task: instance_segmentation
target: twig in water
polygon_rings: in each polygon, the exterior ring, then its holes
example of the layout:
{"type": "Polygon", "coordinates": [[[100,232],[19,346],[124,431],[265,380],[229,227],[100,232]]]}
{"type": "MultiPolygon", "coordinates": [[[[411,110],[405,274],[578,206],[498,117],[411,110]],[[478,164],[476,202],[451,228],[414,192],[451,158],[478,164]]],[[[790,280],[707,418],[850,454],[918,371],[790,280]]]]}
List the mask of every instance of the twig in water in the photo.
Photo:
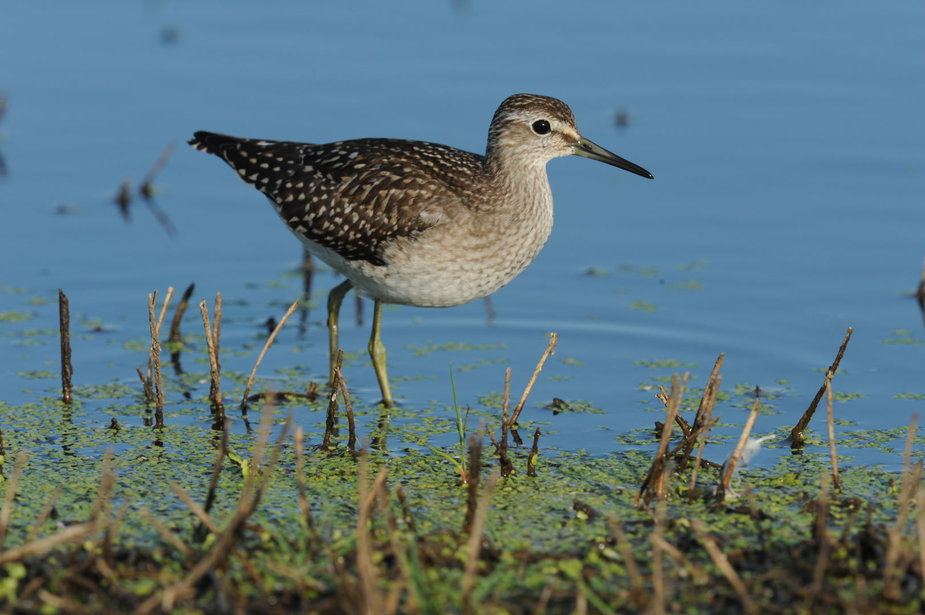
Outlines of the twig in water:
{"type": "MultiPolygon", "coordinates": [[[[644,479],[634,501],[634,507],[638,507],[641,501],[645,506],[652,497],[662,498],[664,492],[665,484],[665,473],[668,466],[669,456],[667,452],[667,448],[680,406],[673,403],[666,403],[666,420],[662,430],[659,445],[651,466],[644,479]]],[[[662,394],[667,401],[668,396],[663,390],[662,394]]]]}
{"type": "Polygon", "coordinates": [[[224,422],[224,409],[221,389],[219,353],[220,342],[221,320],[222,313],[221,308],[222,304],[221,293],[216,293],[214,309],[214,326],[210,322],[206,301],[202,300],[199,305],[204,327],[210,366],[210,390],[209,397],[213,413],[216,419],[216,425],[221,426],[224,422]]]}
{"type": "MultiPolygon", "coordinates": [[[[725,355],[721,353],[716,362],[704,392],[693,426],[695,432],[701,431],[696,457],[692,468],[688,496],[688,501],[693,502],[695,495],[696,482],[702,462],[702,456],[705,446],[709,429],[716,422],[711,419],[722,380],[719,370],[725,355]]],[[[685,449],[689,456],[693,449],[685,449]]],[[[698,440],[692,439],[691,446],[698,440]]]]}
{"type": "Polygon", "coordinates": [[[61,366],[62,400],[65,404],[70,404],[72,400],[72,385],[73,367],[71,361],[71,353],[69,323],[69,302],[67,297],[60,287],[58,290],[59,302],[59,319],[61,366]]]}
{"type": "Polygon", "coordinates": [[[504,393],[502,405],[502,419],[500,448],[498,449],[501,476],[506,477],[512,475],[514,468],[508,454],[508,438],[510,427],[508,410],[510,398],[510,384],[511,370],[508,366],[505,371],[504,389],[504,393]]]}
{"type": "Polygon", "coordinates": [[[136,366],[136,371],[143,388],[146,402],[150,403],[154,401],[154,394],[152,390],[152,385],[150,373],[150,368],[148,369],[149,373],[147,377],[143,374],[140,368],[136,366]]]}
{"type": "Polygon", "coordinates": [[[541,433],[540,429],[538,426],[534,432],[533,443],[527,461],[527,476],[532,477],[536,477],[536,461],[538,457],[538,444],[541,433]]]}
{"type": "Polygon", "coordinates": [[[834,486],[837,491],[841,491],[841,483],[839,473],[836,446],[834,424],[833,396],[831,380],[825,380],[826,394],[827,420],[830,458],[832,469],[832,475],[834,486]]]}
{"type": "MultiPolygon", "coordinates": [[[[790,438],[792,448],[799,448],[805,441],[804,431],[815,411],[826,389],[825,382],[818,391],[807,409],[796,424],[791,431],[790,438]]],[[[825,380],[826,381],[831,381],[837,371],[839,365],[847,346],[853,332],[853,327],[849,327],[842,343],[833,362],[826,371],[825,380]]]]}
{"type": "Polygon", "coordinates": [[[462,533],[470,536],[476,515],[478,503],[478,488],[480,480],[482,448],[482,440],[480,436],[476,434],[471,434],[469,440],[469,464],[470,468],[468,476],[466,511],[462,529],[462,533]]]}
{"type": "Polygon", "coordinates": [[[520,415],[539,374],[549,356],[553,354],[558,338],[557,332],[551,332],[549,342],[546,349],[542,355],[514,411],[509,423],[512,427],[517,424],[520,415]]]}
{"type": "Polygon", "coordinates": [[[724,465],[719,488],[717,494],[719,502],[723,501],[733,475],[745,448],[750,434],[761,408],[760,398],[756,397],[744,426],[736,447],[733,453],[724,465]]]}
{"type": "Polygon", "coordinates": [[[267,338],[260,352],[246,383],[240,406],[241,413],[246,415],[248,396],[256,375],[257,370],[267,351],[274,341],[277,335],[288,319],[298,306],[300,301],[296,300],[290,306],[267,338]]]}
{"type": "Polygon", "coordinates": [[[332,439],[336,434],[336,429],[337,397],[339,389],[339,379],[342,372],[343,350],[338,348],[338,351],[333,372],[334,380],[331,384],[329,395],[329,402],[326,417],[326,424],[321,449],[328,451],[332,449],[331,443],[332,439]]]}
{"type": "Polygon", "coordinates": [[[348,440],[347,447],[349,452],[356,453],[356,430],[355,419],[348,389],[341,369],[342,357],[342,349],[339,353],[339,360],[335,366],[338,387],[343,397],[348,426],[348,440]]]}
{"type": "Polygon", "coordinates": [[[164,385],[160,357],[161,348],[160,343],[160,331],[171,299],[174,291],[173,287],[168,287],[159,315],[155,320],[155,312],[157,292],[153,292],[148,295],[149,322],[151,341],[149,364],[152,374],[155,397],[155,428],[164,428],[163,413],[165,397],[163,389],[164,385]]]}
{"type": "Polygon", "coordinates": [[[171,360],[176,374],[181,375],[183,371],[180,365],[180,355],[183,348],[181,330],[181,323],[189,302],[191,296],[195,289],[195,283],[190,283],[183,293],[174,313],[171,323],[168,341],[171,351],[171,360]]]}

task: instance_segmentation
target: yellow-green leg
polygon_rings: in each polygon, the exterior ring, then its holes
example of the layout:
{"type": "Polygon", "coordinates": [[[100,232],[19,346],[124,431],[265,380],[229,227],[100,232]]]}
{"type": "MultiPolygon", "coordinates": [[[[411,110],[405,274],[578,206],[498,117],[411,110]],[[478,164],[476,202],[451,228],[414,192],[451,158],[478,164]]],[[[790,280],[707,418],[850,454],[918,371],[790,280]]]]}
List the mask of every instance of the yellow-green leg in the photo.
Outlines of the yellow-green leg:
{"type": "Polygon", "coordinates": [[[387,407],[393,407],[393,399],[391,393],[387,374],[386,357],[386,350],[381,341],[381,322],[382,304],[378,299],[374,301],[374,310],[371,336],[369,342],[368,349],[379,384],[382,395],[382,404],[387,407]]]}
{"type": "Polygon", "coordinates": [[[327,323],[329,330],[329,386],[333,386],[334,382],[334,371],[337,354],[339,347],[339,334],[338,330],[339,322],[339,313],[342,302],[346,294],[353,286],[349,280],[345,280],[329,292],[328,301],[328,316],[327,323]]]}

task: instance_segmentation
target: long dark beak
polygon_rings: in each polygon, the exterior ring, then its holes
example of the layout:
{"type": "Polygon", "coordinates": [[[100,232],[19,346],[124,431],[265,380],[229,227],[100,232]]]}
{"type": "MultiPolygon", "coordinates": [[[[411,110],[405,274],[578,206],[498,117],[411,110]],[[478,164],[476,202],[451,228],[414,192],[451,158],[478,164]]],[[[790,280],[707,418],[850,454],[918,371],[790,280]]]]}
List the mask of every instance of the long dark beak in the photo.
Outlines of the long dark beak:
{"type": "Polygon", "coordinates": [[[573,145],[573,153],[576,155],[603,162],[622,169],[650,179],[654,179],[653,175],[646,169],[627,160],[607,150],[584,137],[580,137],[578,141],[573,145]]]}

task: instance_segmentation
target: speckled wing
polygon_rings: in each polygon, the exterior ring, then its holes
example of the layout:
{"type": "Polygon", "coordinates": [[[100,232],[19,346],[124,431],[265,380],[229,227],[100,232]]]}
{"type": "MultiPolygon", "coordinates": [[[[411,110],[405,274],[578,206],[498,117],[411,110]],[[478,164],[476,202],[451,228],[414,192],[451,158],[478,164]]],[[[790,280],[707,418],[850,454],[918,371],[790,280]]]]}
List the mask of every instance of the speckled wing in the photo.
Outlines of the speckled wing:
{"type": "Polygon", "coordinates": [[[281,217],[295,232],[349,260],[364,260],[376,265],[385,265],[383,251],[390,241],[413,236],[444,220],[444,205],[459,202],[455,177],[441,177],[432,173],[448,156],[460,159],[457,165],[478,166],[480,157],[436,144],[386,139],[366,139],[318,145],[292,142],[248,139],[200,131],[190,143],[195,148],[221,157],[237,172],[242,180],[258,189],[273,201],[281,217]]]}

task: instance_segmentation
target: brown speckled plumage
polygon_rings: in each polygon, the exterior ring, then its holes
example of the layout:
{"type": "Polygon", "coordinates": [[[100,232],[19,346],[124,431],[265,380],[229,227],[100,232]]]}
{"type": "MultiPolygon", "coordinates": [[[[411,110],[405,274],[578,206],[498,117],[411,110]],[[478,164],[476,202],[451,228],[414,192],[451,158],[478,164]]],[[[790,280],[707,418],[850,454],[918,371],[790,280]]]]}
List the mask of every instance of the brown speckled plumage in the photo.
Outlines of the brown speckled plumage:
{"type": "Polygon", "coordinates": [[[505,99],[492,118],[485,156],[431,143],[390,139],[361,139],[319,145],[282,141],[248,139],[200,131],[189,144],[224,159],[242,179],[268,196],[284,221],[312,252],[347,277],[351,285],[380,302],[439,307],[457,305],[490,294],[514,278],[537,256],[552,228],[553,208],[545,167],[550,159],[571,154],[593,158],[650,178],[649,172],[580,137],[571,110],[564,102],[544,96],[520,94],[505,99]]]}

